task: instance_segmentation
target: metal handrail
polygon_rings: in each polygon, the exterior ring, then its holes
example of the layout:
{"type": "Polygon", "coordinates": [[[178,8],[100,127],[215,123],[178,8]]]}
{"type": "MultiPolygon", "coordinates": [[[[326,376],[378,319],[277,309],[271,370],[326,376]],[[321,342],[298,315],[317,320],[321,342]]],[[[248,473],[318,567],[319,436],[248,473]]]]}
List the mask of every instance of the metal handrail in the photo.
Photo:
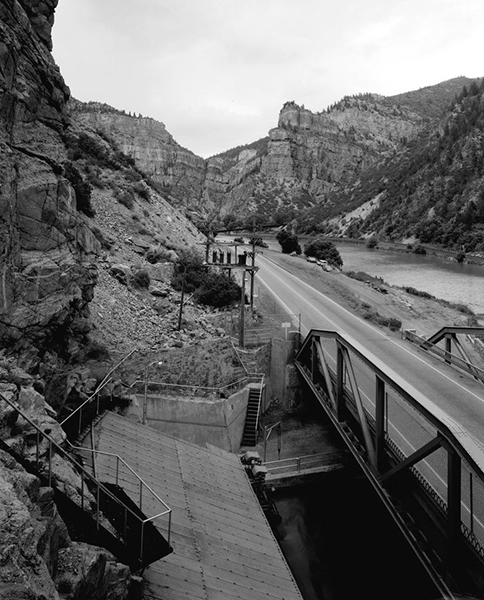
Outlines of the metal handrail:
{"type": "Polygon", "coordinates": [[[145,523],[151,521],[170,513],[167,539],[170,543],[171,527],[171,514],[172,510],[158,495],[134,470],[123,458],[116,454],[104,451],[97,450],[89,448],[73,446],[67,439],[67,442],[73,451],[80,452],[89,452],[97,456],[107,456],[116,459],[115,484],[119,486],[120,472],[120,464],[122,464],[138,482],[139,486],[139,508],[142,512],[143,506],[143,490],[146,489],[158,502],[162,504],[165,510],[155,515],[144,520],[145,523]]]}
{"type": "Polygon", "coordinates": [[[256,437],[256,441],[258,438],[259,425],[261,410],[262,397],[265,381],[265,375],[262,375],[262,377],[260,381],[260,386],[258,402],[257,411],[256,428],[255,426],[256,437]]]}
{"type": "MultiPolygon", "coordinates": [[[[78,433],[80,433],[80,429],[82,425],[82,414],[83,408],[95,398],[98,400],[98,394],[106,385],[112,381],[112,377],[110,377],[121,365],[123,363],[137,350],[133,349],[123,358],[107,373],[94,392],[81,404],[71,413],[64,419],[60,423],[61,426],[64,426],[66,422],[72,418],[75,414],[79,413],[79,422],[78,433]]],[[[99,413],[99,402],[98,402],[97,409],[97,413],[99,413]]]]}
{"type": "MultiPolygon", "coordinates": [[[[167,509],[156,515],[142,519],[136,513],[113,494],[97,478],[92,475],[59,444],[48,434],[42,431],[38,424],[25,414],[23,410],[14,402],[0,392],[0,398],[21,415],[21,417],[33,427],[36,431],[36,469],[40,474],[40,447],[41,437],[47,440],[48,444],[48,474],[47,478],[49,487],[52,487],[52,461],[53,449],[75,467],[80,474],[81,480],[81,506],[84,510],[84,477],[88,479],[94,483],[97,489],[97,501],[99,506],[100,490],[125,510],[125,516],[128,512],[141,524],[140,562],[143,557],[143,540],[145,524],[168,514],[168,543],[170,542],[171,526],[171,514],[172,510],[166,504],[134,471],[122,458],[117,455],[112,455],[127,466],[128,469],[137,477],[140,482],[140,499],[142,499],[142,485],[153,494],[153,496],[167,509]]],[[[99,510],[96,513],[96,524],[99,529],[99,521],[100,515],[99,510]]],[[[76,448],[66,440],[70,447],[74,449],[76,448]]],[[[98,451],[92,450],[92,452],[100,453],[98,451]]]]}
{"type": "Polygon", "coordinates": [[[309,468],[314,468],[314,466],[323,464],[322,459],[331,456],[341,456],[341,451],[329,451],[331,452],[320,453],[311,455],[307,455],[299,457],[294,457],[265,462],[263,464],[269,471],[296,470],[297,473],[300,473],[302,469],[309,468]]]}
{"type": "Polygon", "coordinates": [[[259,382],[264,376],[264,374],[251,374],[241,379],[219,387],[199,386],[194,386],[190,385],[165,382],[148,381],[147,385],[158,386],[165,388],[170,388],[184,390],[191,390],[195,396],[195,392],[199,390],[203,392],[220,394],[231,388],[241,389],[250,382],[259,382]]]}

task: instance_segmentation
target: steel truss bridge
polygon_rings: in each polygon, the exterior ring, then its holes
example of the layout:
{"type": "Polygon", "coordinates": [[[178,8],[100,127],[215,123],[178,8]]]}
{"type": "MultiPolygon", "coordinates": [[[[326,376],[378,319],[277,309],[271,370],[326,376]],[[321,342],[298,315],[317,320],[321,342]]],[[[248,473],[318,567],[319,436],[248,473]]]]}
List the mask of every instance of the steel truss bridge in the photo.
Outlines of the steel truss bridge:
{"type": "Polygon", "coordinates": [[[343,333],[312,329],[295,356],[295,364],[306,385],[321,405],[425,568],[444,598],[454,599],[456,594],[470,593],[483,598],[484,590],[484,446],[433,402],[367,350],[362,344],[343,333]]]}

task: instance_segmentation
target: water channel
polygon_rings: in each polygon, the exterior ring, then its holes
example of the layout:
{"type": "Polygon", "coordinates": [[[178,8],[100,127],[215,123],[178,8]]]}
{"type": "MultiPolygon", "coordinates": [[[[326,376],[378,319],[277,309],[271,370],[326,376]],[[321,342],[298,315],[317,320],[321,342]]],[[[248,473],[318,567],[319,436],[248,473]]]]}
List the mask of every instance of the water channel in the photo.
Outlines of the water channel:
{"type": "Polygon", "coordinates": [[[320,483],[294,488],[276,490],[273,496],[282,519],[280,545],[305,600],[410,600],[436,600],[440,596],[422,567],[364,476],[352,476],[343,473],[327,475],[320,483]]]}

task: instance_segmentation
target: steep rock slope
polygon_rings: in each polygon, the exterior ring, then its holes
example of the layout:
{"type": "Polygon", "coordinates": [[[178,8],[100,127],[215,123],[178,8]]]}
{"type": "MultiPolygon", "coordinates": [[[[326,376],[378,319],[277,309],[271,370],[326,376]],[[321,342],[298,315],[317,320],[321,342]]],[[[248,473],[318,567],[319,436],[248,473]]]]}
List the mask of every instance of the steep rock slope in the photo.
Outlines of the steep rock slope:
{"type": "Polygon", "coordinates": [[[72,186],[63,175],[62,165],[67,155],[61,138],[66,127],[64,108],[69,92],[50,54],[51,42],[50,33],[56,1],[7,0],[0,5],[0,185],[0,341],[27,344],[54,336],[57,329],[70,327],[75,335],[76,322],[85,318],[85,308],[91,297],[96,278],[94,264],[100,245],[76,208],[76,197],[72,186]]]}

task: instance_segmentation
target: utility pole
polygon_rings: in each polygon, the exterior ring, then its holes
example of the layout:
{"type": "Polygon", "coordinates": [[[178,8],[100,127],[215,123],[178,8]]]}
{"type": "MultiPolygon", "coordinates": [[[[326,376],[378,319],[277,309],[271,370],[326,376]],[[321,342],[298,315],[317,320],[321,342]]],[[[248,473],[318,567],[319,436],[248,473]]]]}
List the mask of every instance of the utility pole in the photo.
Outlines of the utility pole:
{"type": "Polygon", "coordinates": [[[182,319],[183,309],[185,290],[186,275],[187,269],[187,265],[185,264],[182,281],[181,297],[180,302],[179,316],[178,321],[178,325],[177,330],[180,331],[181,329],[182,319]]]}
{"type": "MultiPolygon", "coordinates": [[[[255,271],[252,269],[250,272],[250,306],[252,313],[254,309],[254,281],[255,271]]],[[[255,265],[256,249],[255,242],[255,237],[253,234],[252,241],[252,249],[251,256],[252,260],[251,265],[253,268],[255,265]]]]}
{"type": "Polygon", "coordinates": [[[241,293],[240,310],[240,322],[239,339],[239,343],[240,347],[244,348],[245,328],[245,267],[242,271],[241,293]]]}

